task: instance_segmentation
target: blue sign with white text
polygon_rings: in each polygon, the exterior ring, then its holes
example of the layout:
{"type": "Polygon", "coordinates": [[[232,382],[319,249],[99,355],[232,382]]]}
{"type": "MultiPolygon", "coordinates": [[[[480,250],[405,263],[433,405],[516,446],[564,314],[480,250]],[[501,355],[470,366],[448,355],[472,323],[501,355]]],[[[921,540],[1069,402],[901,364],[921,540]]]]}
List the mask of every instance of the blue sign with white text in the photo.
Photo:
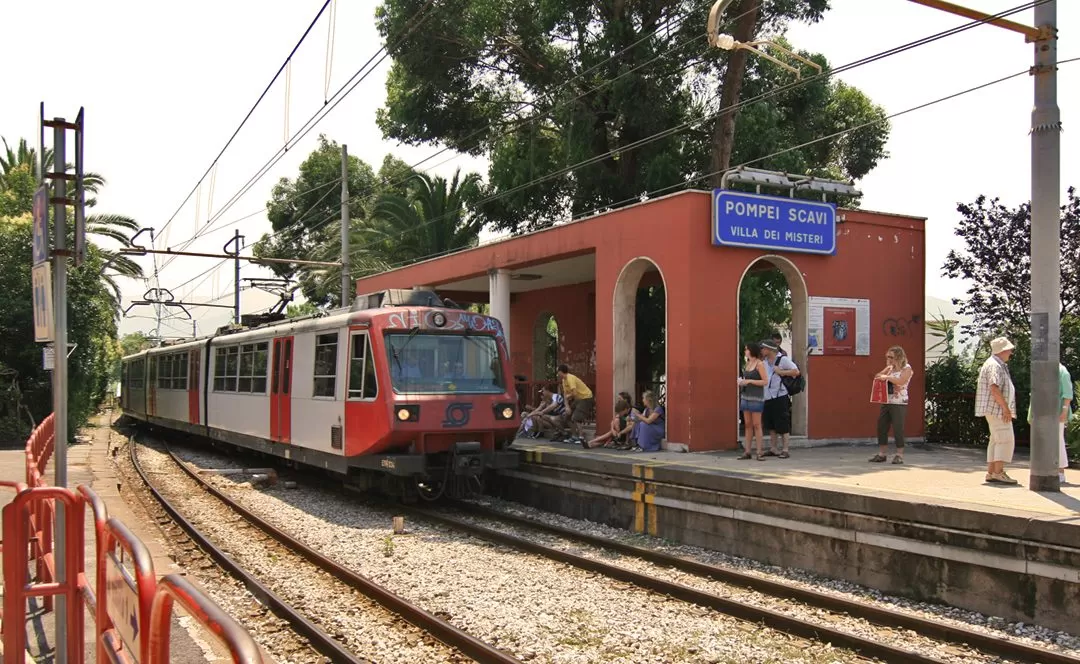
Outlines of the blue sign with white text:
{"type": "Polygon", "coordinates": [[[719,246],[749,247],[784,251],[833,255],[836,251],[836,205],[828,203],[715,189],[713,195],[712,244],[719,246]]]}

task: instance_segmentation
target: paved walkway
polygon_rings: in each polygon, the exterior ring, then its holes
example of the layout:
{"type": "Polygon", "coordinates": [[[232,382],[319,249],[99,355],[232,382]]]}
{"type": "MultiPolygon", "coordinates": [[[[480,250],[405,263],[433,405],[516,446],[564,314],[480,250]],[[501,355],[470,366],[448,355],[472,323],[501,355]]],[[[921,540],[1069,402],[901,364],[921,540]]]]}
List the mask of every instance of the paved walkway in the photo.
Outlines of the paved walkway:
{"type": "Polygon", "coordinates": [[[765,461],[737,460],[737,451],[694,453],[634,453],[600,448],[587,451],[576,445],[546,442],[542,440],[515,440],[514,448],[619,458],[634,463],[647,462],[705,470],[767,482],[790,484],[911,501],[934,503],[1021,516],[1075,517],[1080,524],[1080,469],[1069,469],[1066,476],[1073,484],[1063,485],[1061,493],[1038,493],[1028,489],[1029,460],[1018,453],[1006,471],[1021,484],[1014,486],[985,484],[985,451],[968,448],[953,448],[934,445],[908,445],[903,465],[869,463],[868,459],[877,451],[877,445],[836,445],[792,450],[790,459],[767,457],[765,461]]]}
{"type": "MultiPolygon", "coordinates": [[[[162,533],[155,523],[147,517],[141,505],[131,506],[120,496],[120,480],[109,450],[122,442],[120,435],[111,430],[107,416],[101,416],[83,432],[88,436],[68,449],[68,486],[73,488],[83,484],[91,486],[105,503],[110,517],[116,517],[131,529],[149,549],[157,576],[183,571],[167,553],[162,533]]],[[[174,616],[172,629],[171,662],[229,661],[214,639],[197,633],[200,629],[189,619],[180,620],[174,616]],[[214,652],[208,654],[204,648],[212,648],[214,652]]],[[[55,633],[54,613],[47,613],[28,622],[30,652],[40,662],[52,661],[51,649],[55,633]]],[[[25,481],[25,449],[2,449],[0,453],[0,479],[25,481]]],[[[91,587],[95,585],[93,570],[96,563],[94,523],[91,511],[86,508],[84,533],[85,543],[84,561],[91,587]]],[[[86,661],[94,661],[93,640],[94,617],[87,612],[85,616],[86,634],[86,661]]],[[[0,495],[0,506],[7,505],[13,496],[12,492],[6,491],[0,495]]],[[[48,481],[54,480],[51,464],[47,474],[48,481]]]]}

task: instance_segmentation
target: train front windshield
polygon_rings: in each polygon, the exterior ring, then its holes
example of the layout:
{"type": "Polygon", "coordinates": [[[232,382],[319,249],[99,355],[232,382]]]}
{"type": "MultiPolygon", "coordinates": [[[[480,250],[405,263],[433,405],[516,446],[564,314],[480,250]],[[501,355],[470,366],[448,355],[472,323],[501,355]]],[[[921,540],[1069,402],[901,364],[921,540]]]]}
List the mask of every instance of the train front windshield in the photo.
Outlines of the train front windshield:
{"type": "Polygon", "coordinates": [[[392,333],[386,335],[387,354],[394,393],[444,394],[449,393],[502,394],[506,387],[496,339],[490,336],[411,333],[392,333]]]}

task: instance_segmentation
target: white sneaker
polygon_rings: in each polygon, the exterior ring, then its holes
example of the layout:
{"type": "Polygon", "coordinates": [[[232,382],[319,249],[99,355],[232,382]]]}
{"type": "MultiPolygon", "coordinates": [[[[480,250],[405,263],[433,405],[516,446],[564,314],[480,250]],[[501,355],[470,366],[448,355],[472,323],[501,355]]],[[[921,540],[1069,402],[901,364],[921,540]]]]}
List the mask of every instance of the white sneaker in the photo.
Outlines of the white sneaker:
{"type": "Polygon", "coordinates": [[[1064,472],[1060,472],[1062,473],[1059,473],[1059,484],[1067,484],[1066,476],[1064,472]]]}

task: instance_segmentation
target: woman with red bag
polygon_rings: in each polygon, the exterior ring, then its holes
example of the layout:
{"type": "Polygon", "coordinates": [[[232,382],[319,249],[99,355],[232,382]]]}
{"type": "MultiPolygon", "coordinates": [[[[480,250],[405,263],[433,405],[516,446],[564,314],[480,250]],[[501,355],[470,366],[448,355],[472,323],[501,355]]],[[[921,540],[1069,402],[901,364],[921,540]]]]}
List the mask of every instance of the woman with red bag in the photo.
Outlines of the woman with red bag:
{"type": "Polygon", "coordinates": [[[887,365],[875,376],[875,380],[882,381],[886,384],[887,392],[886,403],[881,404],[877,428],[879,452],[868,460],[873,463],[881,463],[887,461],[889,428],[893,431],[896,448],[896,454],[893,459],[892,464],[903,464],[905,442],[904,431],[904,422],[908,401],[908,387],[914,371],[907,361],[905,351],[899,346],[893,346],[886,352],[887,365]]]}

